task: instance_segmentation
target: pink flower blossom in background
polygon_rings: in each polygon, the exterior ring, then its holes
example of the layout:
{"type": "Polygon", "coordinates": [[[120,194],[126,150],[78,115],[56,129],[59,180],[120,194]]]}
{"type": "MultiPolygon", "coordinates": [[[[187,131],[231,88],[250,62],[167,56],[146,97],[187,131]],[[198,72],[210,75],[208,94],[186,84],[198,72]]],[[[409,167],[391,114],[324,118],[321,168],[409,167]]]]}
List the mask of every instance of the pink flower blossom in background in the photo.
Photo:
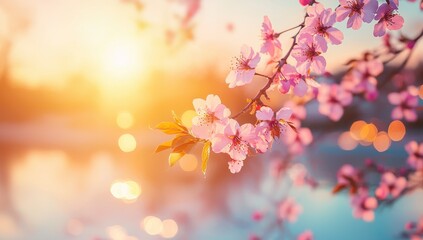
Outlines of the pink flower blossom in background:
{"type": "Polygon", "coordinates": [[[242,168],[244,163],[243,162],[242,160],[232,160],[228,162],[228,168],[232,174],[240,172],[242,168]]]}
{"type": "Polygon", "coordinates": [[[258,236],[254,234],[250,234],[248,239],[251,240],[260,240],[262,239],[258,236]]]}
{"type": "Polygon", "coordinates": [[[355,30],[359,29],[361,26],[363,21],[369,23],[374,19],[375,13],[378,7],[378,3],[377,0],[339,0],[340,6],[336,10],[337,20],[338,22],[342,21],[349,16],[347,23],[347,28],[351,28],[355,30]]]}
{"type": "MultiPolygon", "coordinates": [[[[218,131],[211,140],[212,144],[212,150],[216,153],[228,153],[232,159],[240,161],[245,159],[248,153],[250,142],[254,141],[255,135],[255,130],[253,124],[245,124],[240,126],[238,122],[233,119],[229,119],[226,125],[220,127],[220,131],[218,131]]],[[[231,171],[235,171],[241,168],[239,162],[230,162],[229,165],[231,171]]]]}
{"type": "Polygon", "coordinates": [[[289,169],[288,174],[292,181],[294,186],[302,186],[306,184],[308,179],[307,178],[308,174],[307,170],[304,166],[304,165],[298,163],[294,165],[289,169]]]}
{"type": "Polygon", "coordinates": [[[221,104],[219,96],[211,94],[207,96],[206,100],[198,98],[193,100],[193,105],[197,115],[193,118],[192,123],[192,128],[191,130],[194,136],[204,139],[210,139],[215,130],[217,123],[222,123],[226,122],[231,113],[229,109],[225,105],[221,104]]]}
{"type": "Polygon", "coordinates": [[[367,192],[368,191],[364,190],[363,191],[359,191],[359,194],[355,195],[352,198],[351,202],[353,209],[353,216],[356,218],[360,218],[365,221],[369,222],[373,221],[375,217],[374,212],[378,205],[377,199],[373,197],[369,197],[367,192]]]}
{"type": "Polygon", "coordinates": [[[277,74],[275,78],[274,84],[275,84],[280,92],[284,94],[289,92],[291,88],[292,89],[294,94],[300,97],[302,97],[307,93],[308,87],[307,83],[305,81],[305,76],[302,75],[298,73],[296,69],[292,65],[286,64],[285,64],[277,74]]]}
{"type": "Polygon", "coordinates": [[[286,220],[290,222],[296,222],[299,215],[300,214],[301,214],[303,210],[301,205],[297,204],[293,198],[288,197],[280,203],[278,211],[278,218],[282,220],[286,220]]]}
{"type": "Polygon", "coordinates": [[[305,108],[304,105],[295,103],[294,101],[287,101],[289,102],[285,102],[284,106],[289,108],[292,110],[292,114],[290,120],[293,124],[295,127],[299,128],[301,125],[301,120],[304,120],[306,117],[307,113],[305,108]]]}
{"type": "Polygon", "coordinates": [[[299,0],[299,1],[302,6],[306,6],[309,5],[315,1],[313,0],[299,0]]]}
{"type": "Polygon", "coordinates": [[[276,51],[278,51],[277,49],[281,50],[281,44],[279,40],[278,41],[279,34],[275,33],[273,29],[272,25],[268,17],[269,16],[264,16],[264,20],[262,24],[262,27],[261,32],[263,41],[264,41],[261,47],[261,53],[268,53],[271,57],[275,55],[276,51]]]}
{"type": "Polygon", "coordinates": [[[390,194],[393,198],[397,198],[406,187],[407,185],[407,180],[403,177],[397,177],[391,172],[387,172],[382,175],[381,182],[378,188],[376,189],[375,194],[378,199],[383,200],[387,198],[390,194]]]}
{"type": "Polygon", "coordinates": [[[315,239],[313,238],[313,234],[310,230],[306,230],[308,231],[305,231],[298,236],[297,239],[298,240],[311,240],[315,239]]]}
{"type": "Polygon", "coordinates": [[[304,33],[308,33],[322,39],[319,41],[327,41],[333,44],[337,45],[341,43],[344,37],[342,32],[336,28],[333,27],[336,21],[336,13],[332,12],[332,8],[324,9],[323,4],[317,3],[308,8],[307,12],[310,17],[306,18],[305,25],[306,27],[301,31],[304,33]]]}
{"type": "Polygon", "coordinates": [[[342,116],[344,112],[343,107],[347,106],[351,104],[353,99],[352,94],[348,91],[344,90],[342,86],[335,84],[329,85],[323,83],[319,89],[317,99],[319,102],[319,112],[324,115],[328,116],[332,121],[339,121],[342,116]]]}
{"type": "Polygon", "coordinates": [[[255,221],[261,221],[263,218],[263,213],[260,211],[254,211],[252,215],[252,219],[255,221]]]}
{"type": "Polygon", "coordinates": [[[321,54],[327,51],[327,43],[321,38],[314,37],[308,33],[304,33],[299,36],[298,40],[298,44],[294,47],[292,51],[292,55],[297,61],[296,68],[297,66],[297,71],[303,75],[309,75],[309,71],[313,71],[317,74],[324,74],[326,65],[326,61],[321,54]]]}
{"type": "Polygon", "coordinates": [[[417,117],[416,108],[418,105],[418,96],[411,93],[413,91],[413,87],[398,93],[393,92],[388,95],[388,99],[391,104],[396,105],[396,106],[392,111],[391,115],[392,119],[404,119],[411,122],[417,121],[417,117]]]}
{"type": "Polygon", "coordinates": [[[397,30],[401,29],[404,23],[404,18],[397,14],[397,6],[391,4],[383,3],[378,9],[376,13],[375,20],[379,21],[378,22],[374,27],[373,36],[378,37],[385,35],[386,31],[386,29],[391,30],[397,30]]]}
{"type": "Polygon", "coordinates": [[[353,184],[357,184],[361,182],[361,179],[359,171],[351,165],[349,164],[345,164],[338,170],[337,175],[337,183],[343,185],[350,186],[353,184]]]}
{"type": "Polygon", "coordinates": [[[289,152],[293,154],[299,154],[303,152],[305,146],[309,145],[313,140],[313,137],[311,132],[309,128],[301,128],[297,129],[297,132],[289,128],[287,129],[289,129],[287,133],[288,134],[285,134],[283,139],[286,144],[287,144],[289,148],[289,152]]]}
{"type": "Polygon", "coordinates": [[[359,60],[355,62],[353,67],[348,74],[345,75],[341,84],[345,89],[354,93],[364,93],[367,100],[375,100],[378,94],[377,89],[377,81],[376,76],[383,72],[383,65],[381,61],[377,59],[371,59],[366,56],[364,60],[359,60]]]}
{"type": "Polygon", "coordinates": [[[420,144],[415,141],[410,141],[412,142],[407,143],[405,147],[406,150],[409,155],[408,159],[407,160],[408,164],[413,168],[417,170],[423,170],[423,143],[420,143],[420,144]]]}
{"type": "Polygon", "coordinates": [[[237,60],[235,69],[231,70],[226,79],[226,83],[229,84],[229,88],[233,88],[238,86],[242,86],[250,83],[253,79],[255,73],[255,69],[260,60],[260,57],[259,53],[255,53],[253,49],[243,44],[241,51],[241,56],[237,60]]]}

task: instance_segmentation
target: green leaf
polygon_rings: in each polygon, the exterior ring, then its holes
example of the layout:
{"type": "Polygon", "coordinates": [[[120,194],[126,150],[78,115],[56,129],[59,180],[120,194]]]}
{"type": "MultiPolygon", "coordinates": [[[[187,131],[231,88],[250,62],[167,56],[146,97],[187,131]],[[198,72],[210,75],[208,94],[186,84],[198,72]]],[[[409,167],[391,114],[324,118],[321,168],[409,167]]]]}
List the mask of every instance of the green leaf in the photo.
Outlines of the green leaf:
{"type": "Polygon", "coordinates": [[[180,159],[185,155],[185,152],[172,152],[169,156],[169,165],[172,166],[180,159]]]}
{"type": "Polygon", "coordinates": [[[177,124],[173,122],[160,122],[155,128],[162,131],[163,132],[167,134],[173,134],[184,133],[185,131],[184,129],[177,124]]]}
{"type": "Polygon", "coordinates": [[[202,154],[202,166],[201,166],[203,174],[205,175],[206,173],[208,161],[210,156],[210,152],[211,142],[207,141],[204,145],[203,147],[202,154]]]}
{"type": "Polygon", "coordinates": [[[167,149],[169,149],[173,146],[172,145],[173,140],[169,140],[171,141],[164,142],[158,146],[157,147],[155,151],[155,153],[157,153],[167,149]]]}

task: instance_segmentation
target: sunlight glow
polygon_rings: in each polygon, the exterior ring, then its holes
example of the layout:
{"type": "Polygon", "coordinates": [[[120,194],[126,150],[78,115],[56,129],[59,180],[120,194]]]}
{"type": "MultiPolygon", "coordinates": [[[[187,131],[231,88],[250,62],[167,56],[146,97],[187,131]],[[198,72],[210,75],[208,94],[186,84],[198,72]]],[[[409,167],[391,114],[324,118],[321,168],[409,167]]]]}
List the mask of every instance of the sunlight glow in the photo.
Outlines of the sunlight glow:
{"type": "Polygon", "coordinates": [[[121,112],[117,115],[116,122],[118,126],[119,127],[123,129],[128,129],[132,127],[134,122],[134,120],[133,115],[129,112],[124,111],[122,112],[121,112]]]}
{"type": "Polygon", "coordinates": [[[134,41],[127,40],[123,40],[114,43],[108,46],[105,51],[104,57],[103,68],[105,75],[109,80],[118,81],[125,81],[137,78],[142,72],[142,66],[141,51],[138,43],[134,41]]]}

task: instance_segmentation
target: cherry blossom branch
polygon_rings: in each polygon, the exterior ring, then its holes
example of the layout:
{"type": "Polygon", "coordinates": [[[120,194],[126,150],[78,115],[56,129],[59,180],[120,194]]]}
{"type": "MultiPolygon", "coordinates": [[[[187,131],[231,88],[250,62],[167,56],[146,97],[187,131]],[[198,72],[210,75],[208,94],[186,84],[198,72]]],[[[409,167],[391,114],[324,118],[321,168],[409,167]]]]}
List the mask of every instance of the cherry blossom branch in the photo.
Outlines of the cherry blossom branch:
{"type": "MultiPolygon", "coordinates": [[[[283,66],[285,63],[286,65],[287,60],[296,44],[297,44],[297,37],[305,25],[305,20],[308,15],[307,12],[304,16],[302,23],[291,29],[286,30],[286,31],[291,30],[296,28],[300,28],[299,29],[296,34],[292,37],[293,41],[292,45],[291,46],[285,56],[281,59],[280,59],[278,63],[276,72],[274,73],[272,77],[269,77],[265,75],[259,74],[256,73],[256,75],[264,77],[268,79],[268,81],[265,86],[262,87],[256,95],[239,113],[235,114],[232,118],[236,119],[237,118],[241,115],[248,111],[253,105],[258,103],[262,105],[261,97],[264,96],[269,100],[269,98],[267,94],[267,91],[270,87],[278,73],[283,66]]],[[[282,33],[285,31],[281,32],[282,33]]]]}

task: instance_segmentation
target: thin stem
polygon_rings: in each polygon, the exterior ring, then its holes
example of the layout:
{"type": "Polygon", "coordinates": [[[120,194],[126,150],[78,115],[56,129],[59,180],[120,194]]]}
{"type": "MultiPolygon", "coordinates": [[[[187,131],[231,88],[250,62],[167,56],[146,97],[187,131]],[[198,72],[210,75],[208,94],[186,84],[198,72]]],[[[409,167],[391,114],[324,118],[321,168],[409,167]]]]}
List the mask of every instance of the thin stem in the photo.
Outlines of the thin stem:
{"type": "Polygon", "coordinates": [[[248,111],[253,105],[253,104],[262,103],[261,101],[261,97],[264,96],[268,99],[269,99],[266,92],[271,86],[275,78],[280,71],[282,67],[286,64],[287,60],[291,53],[295,45],[297,45],[297,37],[305,25],[305,20],[308,15],[307,13],[306,13],[302,22],[297,26],[292,29],[294,29],[299,27],[299,29],[296,34],[292,37],[293,41],[292,45],[291,46],[286,54],[283,58],[279,60],[277,67],[277,69],[271,78],[265,75],[255,73],[259,76],[265,77],[268,79],[267,84],[262,87],[256,95],[239,113],[235,114],[232,118],[236,119],[237,118],[241,115],[248,111]]]}

